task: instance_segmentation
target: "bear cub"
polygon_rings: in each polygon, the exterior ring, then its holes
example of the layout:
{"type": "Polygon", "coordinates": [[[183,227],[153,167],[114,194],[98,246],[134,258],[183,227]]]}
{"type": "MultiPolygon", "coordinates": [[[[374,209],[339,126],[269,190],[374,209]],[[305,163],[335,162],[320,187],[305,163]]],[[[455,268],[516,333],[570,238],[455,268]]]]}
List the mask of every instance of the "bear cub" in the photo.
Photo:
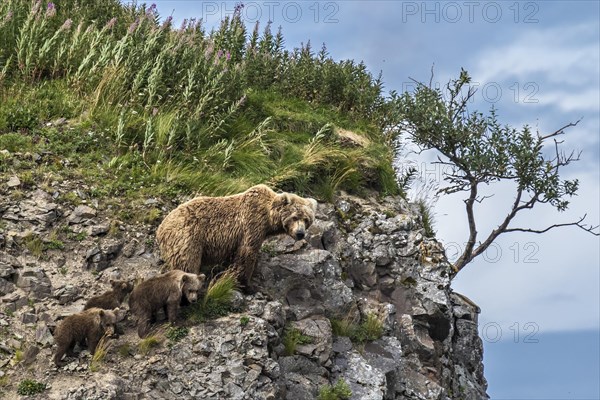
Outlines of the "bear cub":
{"type": "Polygon", "coordinates": [[[130,310],[136,322],[139,336],[141,338],[145,337],[150,330],[151,323],[155,321],[157,312],[162,309],[167,317],[169,323],[174,323],[177,317],[182,297],[192,304],[198,300],[198,294],[204,282],[205,278],[204,274],[197,275],[179,270],[173,270],[166,273],[151,278],[141,283],[134,288],[129,298],[129,304],[130,310]]]}
{"type": "Polygon", "coordinates": [[[63,365],[61,361],[64,355],[72,356],[75,344],[79,344],[82,348],[87,342],[87,348],[92,355],[95,351],[97,346],[102,337],[106,334],[110,335],[114,333],[115,326],[118,321],[119,315],[119,309],[107,310],[96,308],[95,307],[70,316],[61,321],[57,327],[54,336],[57,346],[54,361],[57,366],[63,365]]]}
{"type": "Polygon", "coordinates": [[[92,308],[99,308],[109,310],[119,307],[125,298],[133,289],[133,284],[130,282],[122,280],[111,280],[110,283],[112,287],[112,290],[108,291],[101,295],[90,298],[83,309],[85,310],[92,308]]]}

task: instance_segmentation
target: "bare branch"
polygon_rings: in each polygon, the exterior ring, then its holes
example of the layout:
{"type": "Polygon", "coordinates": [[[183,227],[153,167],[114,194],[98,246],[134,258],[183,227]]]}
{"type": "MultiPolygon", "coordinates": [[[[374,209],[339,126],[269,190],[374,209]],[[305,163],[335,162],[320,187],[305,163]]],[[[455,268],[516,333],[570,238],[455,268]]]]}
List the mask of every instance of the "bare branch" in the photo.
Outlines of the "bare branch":
{"type": "Polygon", "coordinates": [[[481,204],[483,201],[489,198],[491,198],[495,195],[489,195],[485,196],[479,197],[475,199],[476,202],[481,204]]]}
{"type": "Polygon", "coordinates": [[[435,64],[432,64],[431,71],[431,73],[429,83],[429,88],[431,88],[433,83],[434,75],[434,68],[435,64]]]}
{"type": "Polygon", "coordinates": [[[504,229],[504,232],[524,232],[541,234],[558,227],[575,226],[579,228],[596,236],[600,236],[600,232],[593,232],[600,227],[600,225],[593,226],[593,225],[582,224],[587,215],[587,213],[577,221],[572,222],[568,223],[556,224],[550,226],[544,229],[517,228],[504,229]]]}
{"type": "Polygon", "coordinates": [[[545,136],[541,136],[540,139],[543,141],[549,138],[564,134],[564,130],[571,127],[575,127],[582,119],[583,118],[579,118],[576,122],[572,123],[568,123],[568,124],[560,128],[554,132],[549,134],[545,136]]]}
{"type": "Polygon", "coordinates": [[[466,106],[469,100],[473,97],[477,90],[473,87],[469,87],[468,92],[467,90],[467,95],[461,99],[461,103],[457,109],[452,117],[451,121],[455,123],[456,119],[460,113],[466,106]]]}

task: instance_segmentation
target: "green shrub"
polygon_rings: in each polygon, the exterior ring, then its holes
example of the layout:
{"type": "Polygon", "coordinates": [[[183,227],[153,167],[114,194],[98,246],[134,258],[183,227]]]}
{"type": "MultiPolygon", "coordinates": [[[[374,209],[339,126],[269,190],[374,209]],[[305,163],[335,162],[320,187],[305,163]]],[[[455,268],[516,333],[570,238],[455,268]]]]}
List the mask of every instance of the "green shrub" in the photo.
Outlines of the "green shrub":
{"type": "Polygon", "coordinates": [[[344,400],[348,399],[352,396],[352,392],[347,384],[344,379],[340,378],[334,386],[328,385],[320,388],[318,398],[318,400],[344,400]]]}
{"type": "Polygon", "coordinates": [[[432,210],[431,206],[427,204],[427,202],[423,199],[419,199],[416,203],[418,207],[421,217],[422,224],[425,232],[425,236],[431,238],[435,237],[434,223],[434,219],[432,210]]]}
{"type": "Polygon", "coordinates": [[[174,343],[178,342],[184,338],[189,334],[189,329],[186,327],[178,327],[170,326],[167,330],[165,335],[170,342],[174,343]]]}
{"type": "Polygon", "coordinates": [[[188,318],[198,322],[217,318],[229,314],[232,310],[231,302],[233,297],[233,293],[237,286],[237,273],[233,271],[225,271],[211,281],[205,294],[203,300],[189,306],[185,313],[188,318]]]}
{"type": "Polygon", "coordinates": [[[34,380],[30,379],[25,379],[19,383],[17,390],[17,394],[24,396],[36,395],[42,392],[46,389],[46,384],[38,382],[34,380]]]}
{"type": "Polygon", "coordinates": [[[162,337],[160,333],[155,333],[147,336],[139,342],[138,347],[139,350],[142,355],[146,355],[154,348],[159,347],[162,342],[164,338],[162,337]]]}
{"type": "Polygon", "coordinates": [[[312,343],[313,339],[312,337],[303,334],[298,328],[289,327],[285,330],[282,341],[284,345],[285,349],[285,355],[290,356],[295,354],[297,345],[307,344],[312,343]]]}
{"type": "Polygon", "coordinates": [[[17,133],[9,133],[0,135],[0,150],[7,150],[10,152],[23,152],[27,151],[31,148],[32,144],[30,137],[17,133]]]}
{"type": "Polygon", "coordinates": [[[15,105],[14,107],[7,109],[5,118],[7,127],[10,130],[15,132],[24,130],[29,131],[38,126],[39,124],[39,120],[36,112],[32,110],[29,106],[23,105],[15,105]]]}
{"type": "Polygon", "coordinates": [[[363,343],[367,341],[373,341],[379,339],[383,334],[383,323],[377,315],[373,313],[368,313],[364,319],[359,323],[356,322],[347,318],[339,320],[335,318],[331,320],[333,334],[337,336],[342,336],[349,337],[354,342],[359,343],[363,343]]]}

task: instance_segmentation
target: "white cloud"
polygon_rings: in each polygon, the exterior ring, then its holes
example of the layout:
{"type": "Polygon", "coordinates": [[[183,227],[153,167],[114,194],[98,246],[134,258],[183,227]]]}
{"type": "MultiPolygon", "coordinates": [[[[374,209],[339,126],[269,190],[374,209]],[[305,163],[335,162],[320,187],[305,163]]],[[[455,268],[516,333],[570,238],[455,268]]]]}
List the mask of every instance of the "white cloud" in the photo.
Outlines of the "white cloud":
{"type": "Polygon", "coordinates": [[[522,86],[532,82],[536,85],[535,99],[539,100],[539,105],[552,107],[561,112],[597,113],[600,107],[600,50],[598,42],[598,23],[591,23],[569,26],[559,26],[547,29],[532,29],[520,35],[511,42],[499,47],[484,50],[475,55],[473,77],[482,82],[517,82],[522,86]]]}
{"type": "Polygon", "coordinates": [[[489,82],[508,77],[515,77],[519,79],[529,79],[540,72],[551,83],[569,84],[578,85],[583,84],[598,83],[598,70],[600,63],[600,57],[597,39],[598,31],[598,24],[583,24],[571,26],[561,26],[540,30],[532,29],[516,38],[513,42],[493,49],[488,49],[476,55],[475,69],[473,76],[484,82],[489,82]]]}

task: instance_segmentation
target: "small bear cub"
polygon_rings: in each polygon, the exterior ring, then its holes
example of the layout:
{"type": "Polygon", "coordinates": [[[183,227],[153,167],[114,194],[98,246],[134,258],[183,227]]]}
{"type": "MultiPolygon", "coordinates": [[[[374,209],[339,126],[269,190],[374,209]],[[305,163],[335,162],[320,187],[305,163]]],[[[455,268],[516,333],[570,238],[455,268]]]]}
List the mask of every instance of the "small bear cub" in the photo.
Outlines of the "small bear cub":
{"type": "Polygon", "coordinates": [[[169,323],[174,323],[177,317],[181,301],[183,296],[189,303],[195,303],[199,297],[198,294],[205,280],[205,275],[201,274],[197,275],[179,270],[173,270],[166,273],[151,278],[137,285],[133,290],[129,298],[129,304],[130,310],[137,323],[138,334],[141,339],[146,336],[150,330],[150,324],[156,320],[156,314],[160,309],[164,310],[169,323]]]}
{"type": "Polygon", "coordinates": [[[85,310],[92,308],[99,308],[109,310],[119,307],[126,297],[133,289],[133,283],[122,280],[111,280],[110,283],[112,287],[112,290],[108,291],[101,295],[93,297],[86,302],[84,309],[85,310]]]}
{"type": "Polygon", "coordinates": [[[119,318],[119,309],[107,310],[96,308],[91,308],[70,316],[60,322],[55,331],[54,336],[57,347],[54,359],[56,366],[63,365],[62,359],[65,353],[69,356],[73,356],[73,351],[75,344],[79,344],[82,348],[87,342],[87,348],[92,355],[95,351],[97,346],[102,337],[106,334],[110,335],[114,333],[115,326],[119,318]]]}

